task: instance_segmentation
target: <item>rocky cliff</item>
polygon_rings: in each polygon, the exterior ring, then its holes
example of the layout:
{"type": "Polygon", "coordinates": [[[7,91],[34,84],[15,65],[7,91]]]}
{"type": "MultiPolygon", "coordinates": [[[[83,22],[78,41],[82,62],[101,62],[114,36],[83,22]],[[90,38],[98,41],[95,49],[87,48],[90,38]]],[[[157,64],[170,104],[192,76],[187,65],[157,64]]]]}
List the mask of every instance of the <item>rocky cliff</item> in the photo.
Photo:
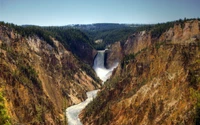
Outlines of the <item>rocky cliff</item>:
{"type": "Polygon", "coordinates": [[[200,96],[199,87],[200,81],[199,77],[200,73],[200,38],[199,40],[200,32],[200,23],[197,19],[196,20],[188,21],[183,24],[176,24],[157,38],[151,36],[151,31],[149,32],[144,31],[130,36],[122,48],[122,52],[124,52],[124,57],[117,69],[115,70],[111,79],[107,81],[102,89],[98,94],[97,98],[87,106],[80,116],[84,124],[95,125],[100,125],[104,124],[115,125],[121,124],[125,125],[146,124],[165,124],[169,125],[174,124],[199,124],[200,108],[200,96]]]}
{"type": "MultiPolygon", "coordinates": [[[[6,121],[8,121],[12,124],[62,124],[66,123],[65,110],[70,105],[79,103],[85,99],[87,91],[96,89],[100,87],[100,80],[96,76],[94,72],[89,65],[84,63],[79,60],[68,50],[58,41],[55,38],[51,37],[52,42],[56,46],[52,46],[43,39],[35,35],[27,37],[23,36],[14,30],[14,29],[4,25],[0,25],[0,91],[5,99],[2,102],[6,110],[6,114],[10,117],[6,117],[6,121]]],[[[3,117],[0,118],[2,121],[3,117]]]]}
{"type": "Polygon", "coordinates": [[[108,68],[112,67],[115,62],[120,62],[120,60],[122,60],[124,55],[132,54],[136,54],[138,52],[151,45],[153,41],[151,37],[151,33],[146,31],[143,31],[135,33],[128,37],[128,38],[123,44],[120,42],[116,42],[110,46],[106,52],[106,64],[105,64],[107,68],[108,68]]]}
{"type": "Polygon", "coordinates": [[[113,44],[106,50],[105,55],[105,65],[107,69],[108,67],[108,69],[112,67],[114,65],[115,65],[116,62],[120,62],[121,59],[122,61],[122,54],[123,56],[122,51],[121,43],[120,42],[116,42],[113,44]]]}
{"type": "Polygon", "coordinates": [[[146,31],[141,31],[143,32],[136,33],[130,36],[129,37],[125,43],[123,48],[125,55],[132,53],[134,53],[134,54],[149,46],[150,45],[152,41],[151,37],[151,33],[146,31]]]}

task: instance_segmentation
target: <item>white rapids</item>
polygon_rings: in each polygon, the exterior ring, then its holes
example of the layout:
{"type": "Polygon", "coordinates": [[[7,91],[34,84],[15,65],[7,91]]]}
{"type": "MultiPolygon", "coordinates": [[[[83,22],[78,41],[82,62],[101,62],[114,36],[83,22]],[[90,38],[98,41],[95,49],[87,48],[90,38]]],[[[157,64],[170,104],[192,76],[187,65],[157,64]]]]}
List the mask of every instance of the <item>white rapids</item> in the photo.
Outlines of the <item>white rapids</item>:
{"type": "Polygon", "coordinates": [[[82,110],[84,109],[86,105],[96,97],[98,90],[93,90],[95,91],[91,91],[86,93],[87,95],[87,99],[84,101],[76,105],[71,106],[66,110],[67,114],[68,125],[82,125],[78,116],[81,111],[82,110]]]}
{"type": "MultiPolygon", "coordinates": [[[[90,102],[96,97],[98,90],[92,90],[94,91],[90,91],[86,93],[87,95],[87,99],[84,101],[76,105],[71,106],[66,109],[66,113],[68,122],[68,125],[82,125],[82,123],[80,121],[79,117],[78,117],[81,111],[86,107],[89,102],[90,102]]],[[[94,61],[93,69],[94,69],[97,75],[103,82],[103,83],[111,76],[113,69],[117,67],[118,63],[115,64],[112,68],[108,69],[105,68],[104,64],[105,50],[101,50],[103,51],[98,51],[98,53],[94,61]]]]}
{"type": "Polygon", "coordinates": [[[117,67],[118,63],[115,63],[115,64],[112,68],[108,69],[105,68],[104,63],[105,54],[105,50],[101,50],[103,51],[98,51],[98,53],[94,61],[93,69],[94,69],[98,77],[104,82],[108,79],[109,79],[111,75],[113,70],[117,67]]]}

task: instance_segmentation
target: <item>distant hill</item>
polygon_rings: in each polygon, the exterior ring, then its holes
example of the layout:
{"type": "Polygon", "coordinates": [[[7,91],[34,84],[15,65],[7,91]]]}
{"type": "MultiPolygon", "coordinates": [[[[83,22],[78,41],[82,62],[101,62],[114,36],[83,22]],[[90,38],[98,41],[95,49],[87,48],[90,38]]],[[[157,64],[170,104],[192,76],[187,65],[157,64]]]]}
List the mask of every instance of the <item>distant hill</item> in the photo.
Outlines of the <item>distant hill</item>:
{"type": "Polygon", "coordinates": [[[72,27],[80,30],[86,34],[88,34],[87,35],[93,43],[94,48],[99,49],[105,49],[106,47],[107,46],[117,41],[126,39],[130,34],[134,33],[138,26],[139,27],[143,26],[145,25],[135,24],[127,24],[109,23],[96,23],[98,24],[81,25],[73,25],[72,27]],[[102,40],[102,42],[100,43],[95,43],[96,40],[102,40]]]}

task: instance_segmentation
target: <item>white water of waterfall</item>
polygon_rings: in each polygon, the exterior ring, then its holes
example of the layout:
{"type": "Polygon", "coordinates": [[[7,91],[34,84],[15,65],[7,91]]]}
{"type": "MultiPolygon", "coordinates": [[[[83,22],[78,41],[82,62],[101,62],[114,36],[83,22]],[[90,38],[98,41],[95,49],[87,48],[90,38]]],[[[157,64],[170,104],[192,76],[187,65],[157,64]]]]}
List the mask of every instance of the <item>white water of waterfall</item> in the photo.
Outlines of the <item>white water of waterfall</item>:
{"type": "MultiPolygon", "coordinates": [[[[97,94],[98,90],[94,90],[86,93],[87,95],[87,99],[84,101],[76,105],[71,106],[66,109],[67,121],[68,119],[68,125],[82,125],[82,123],[80,121],[79,117],[78,117],[81,111],[86,107],[89,102],[93,100],[93,98],[95,98],[97,94]]],[[[118,63],[115,64],[112,68],[108,69],[105,68],[104,63],[105,50],[101,51],[98,51],[98,54],[97,54],[95,59],[94,62],[93,68],[95,71],[97,75],[103,82],[103,83],[111,76],[113,69],[117,67],[118,63]]]]}
{"type": "Polygon", "coordinates": [[[115,63],[115,64],[112,68],[108,69],[105,68],[104,63],[105,54],[105,50],[101,50],[103,51],[98,51],[98,53],[94,61],[93,69],[94,69],[98,77],[104,82],[109,78],[110,78],[110,77],[112,73],[113,69],[117,67],[118,63],[115,63]]]}

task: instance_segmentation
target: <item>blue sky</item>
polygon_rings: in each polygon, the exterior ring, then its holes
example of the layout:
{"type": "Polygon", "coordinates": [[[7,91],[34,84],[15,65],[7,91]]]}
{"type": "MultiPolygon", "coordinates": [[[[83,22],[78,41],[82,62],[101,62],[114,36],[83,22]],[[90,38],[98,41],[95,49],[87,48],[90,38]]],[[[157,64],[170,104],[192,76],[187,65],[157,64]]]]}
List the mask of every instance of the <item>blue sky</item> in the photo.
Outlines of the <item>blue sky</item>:
{"type": "Polygon", "coordinates": [[[200,0],[0,0],[0,21],[3,21],[20,25],[25,24],[30,24],[44,26],[56,25],[79,24],[104,23],[138,23],[142,24],[163,22],[175,20],[186,17],[189,18],[195,18],[200,17],[200,0]]]}

